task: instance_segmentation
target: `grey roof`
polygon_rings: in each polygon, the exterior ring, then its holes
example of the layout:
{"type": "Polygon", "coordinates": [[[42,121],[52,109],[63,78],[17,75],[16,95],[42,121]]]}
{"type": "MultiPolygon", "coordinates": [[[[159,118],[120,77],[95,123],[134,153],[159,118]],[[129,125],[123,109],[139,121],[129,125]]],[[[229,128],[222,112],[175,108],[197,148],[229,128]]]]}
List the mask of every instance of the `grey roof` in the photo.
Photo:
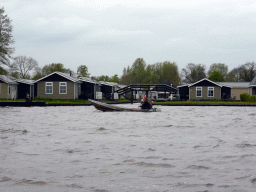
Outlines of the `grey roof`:
{"type": "Polygon", "coordinates": [[[83,77],[79,77],[80,80],[86,82],[96,84],[101,84],[99,82],[91,78],[83,77]]]}
{"type": "Polygon", "coordinates": [[[36,82],[40,81],[54,74],[57,74],[63,77],[68,79],[73,82],[81,82],[79,78],[73,77],[69,75],[71,74],[67,73],[58,72],[54,72],[50,74],[41,78],[34,82],[36,82]]]}
{"type": "Polygon", "coordinates": [[[181,87],[185,87],[185,86],[189,87],[191,85],[189,84],[185,84],[183,85],[177,86],[177,88],[181,87]]]}
{"type": "Polygon", "coordinates": [[[9,77],[5,75],[0,75],[0,80],[1,80],[6,83],[9,84],[19,84],[13,80],[9,77]]]}
{"type": "Polygon", "coordinates": [[[100,84],[110,86],[117,87],[118,85],[118,83],[110,82],[100,81],[100,84]]]}
{"type": "Polygon", "coordinates": [[[256,75],[250,83],[249,86],[256,86],[256,75]]]}
{"type": "Polygon", "coordinates": [[[14,79],[15,83],[16,82],[27,84],[32,85],[35,83],[35,80],[21,79],[14,79]]]}
{"type": "Polygon", "coordinates": [[[234,88],[248,88],[248,87],[250,83],[251,82],[217,82],[215,83],[219,84],[223,86],[226,86],[234,88]]]}

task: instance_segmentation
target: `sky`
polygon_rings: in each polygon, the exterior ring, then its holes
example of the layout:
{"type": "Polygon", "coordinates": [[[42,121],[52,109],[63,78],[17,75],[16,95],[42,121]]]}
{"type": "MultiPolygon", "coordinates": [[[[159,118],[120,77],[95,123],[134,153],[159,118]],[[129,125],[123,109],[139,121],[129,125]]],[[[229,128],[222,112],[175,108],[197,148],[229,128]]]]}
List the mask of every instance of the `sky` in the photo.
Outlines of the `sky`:
{"type": "Polygon", "coordinates": [[[13,56],[24,56],[31,57],[38,61],[40,67],[53,63],[61,63],[66,67],[76,72],[79,65],[86,65],[91,76],[107,75],[112,76],[116,74],[122,76],[124,67],[131,66],[137,58],[143,58],[147,65],[166,61],[175,62],[180,70],[186,67],[188,63],[204,64],[208,70],[212,63],[225,63],[230,70],[242,64],[256,61],[255,47],[256,43],[256,0],[181,0],[177,1],[155,0],[131,0],[127,1],[119,0],[6,0],[0,0],[0,7],[4,7],[6,13],[12,21],[15,52],[13,56]]]}

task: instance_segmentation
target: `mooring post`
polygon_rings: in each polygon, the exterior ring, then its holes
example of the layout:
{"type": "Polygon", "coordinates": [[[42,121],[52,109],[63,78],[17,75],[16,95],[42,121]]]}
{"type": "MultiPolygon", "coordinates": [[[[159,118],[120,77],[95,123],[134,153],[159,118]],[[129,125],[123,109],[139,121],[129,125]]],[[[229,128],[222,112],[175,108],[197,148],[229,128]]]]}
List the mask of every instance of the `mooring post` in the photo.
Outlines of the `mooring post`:
{"type": "Polygon", "coordinates": [[[131,104],[133,104],[133,89],[131,92],[131,104]]]}

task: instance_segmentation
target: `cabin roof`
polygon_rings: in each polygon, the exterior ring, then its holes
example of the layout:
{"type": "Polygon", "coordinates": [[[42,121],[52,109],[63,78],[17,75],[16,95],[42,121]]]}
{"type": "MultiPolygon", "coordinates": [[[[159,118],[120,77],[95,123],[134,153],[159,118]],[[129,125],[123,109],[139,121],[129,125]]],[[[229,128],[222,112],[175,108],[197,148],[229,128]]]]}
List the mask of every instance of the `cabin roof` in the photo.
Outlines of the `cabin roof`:
{"type": "Polygon", "coordinates": [[[0,80],[1,80],[6,83],[9,84],[19,84],[13,80],[9,77],[5,75],[0,75],[0,80]]]}
{"type": "Polygon", "coordinates": [[[86,82],[96,84],[101,84],[99,82],[91,78],[83,77],[79,77],[80,80],[86,82]]]}
{"type": "Polygon", "coordinates": [[[80,79],[75,77],[70,76],[70,74],[66,73],[64,73],[56,71],[57,72],[54,72],[48,75],[41,78],[34,82],[38,82],[54,74],[57,74],[73,82],[80,82],[80,79]]]}
{"type": "Polygon", "coordinates": [[[187,86],[188,88],[190,84],[187,84],[178,86],[176,87],[178,88],[187,86]]]}
{"type": "Polygon", "coordinates": [[[101,85],[105,85],[115,87],[119,86],[118,85],[118,83],[112,82],[99,81],[101,85]]]}
{"type": "Polygon", "coordinates": [[[256,86],[256,75],[250,83],[249,86],[256,86]]]}
{"type": "Polygon", "coordinates": [[[35,83],[35,80],[21,79],[14,79],[15,82],[27,84],[32,85],[35,83]]]}
{"type": "Polygon", "coordinates": [[[215,82],[224,86],[235,88],[248,88],[248,87],[250,83],[251,82],[215,82]]]}
{"type": "Polygon", "coordinates": [[[207,81],[212,83],[220,87],[224,86],[222,85],[217,83],[210,80],[206,78],[202,79],[194,83],[189,85],[188,87],[194,86],[195,85],[203,81],[207,81]]]}

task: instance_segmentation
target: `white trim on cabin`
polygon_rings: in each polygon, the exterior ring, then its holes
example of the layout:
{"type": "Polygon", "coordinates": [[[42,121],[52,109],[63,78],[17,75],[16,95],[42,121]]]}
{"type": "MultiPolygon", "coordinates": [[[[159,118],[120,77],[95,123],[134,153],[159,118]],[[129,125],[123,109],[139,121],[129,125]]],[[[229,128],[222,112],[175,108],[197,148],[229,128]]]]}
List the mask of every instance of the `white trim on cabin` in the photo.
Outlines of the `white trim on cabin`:
{"type": "Polygon", "coordinates": [[[202,97],[203,93],[202,95],[202,87],[196,87],[196,97],[202,97]],[[197,94],[197,90],[200,90],[201,92],[201,96],[198,96],[197,94]]]}
{"type": "Polygon", "coordinates": [[[220,87],[224,86],[219,84],[218,84],[206,78],[202,79],[192,84],[188,85],[188,87],[190,87],[199,83],[205,80],[206,80],[220,87]]]}
{"type": "Polygon", "coordinates": [[[67,94],[67,82],[59,82],[59,94],[67,94]],[[63,89],[64,88],[66,89],[63,89]],[[62,92],[63,91],[65,92],[62,92]]]}
{"type": "Polygon", "coordinates": [[[45,94],[53,94],[53,82],[45,82],[45,94]],[[51,89],[49,89],[47,91],[47,87],[51,87],[51,89]],[[50,91],[51,90],[51,92],[46,92],[49,90],[50,91]]]}
{"type": "Polygon", "coordinates": [[[214,97],[214,87],[208,87],[208,89],[207,96],[210,97],[214,97]],[[210,91],[212,91],[212,95],[210,95],[211,92],[210,91]],[[210,90],[210,89],[211,89],[212,90],[210,90]]]}
{"type": "Polygon", "coordinates": [[[73,82],[81,81],[77,78],[72,77],[60,72],[56,71],[57,72],[54,72],[50,74],[35,81],[36,83],[54,74],[57,74],[73,82]]]}

